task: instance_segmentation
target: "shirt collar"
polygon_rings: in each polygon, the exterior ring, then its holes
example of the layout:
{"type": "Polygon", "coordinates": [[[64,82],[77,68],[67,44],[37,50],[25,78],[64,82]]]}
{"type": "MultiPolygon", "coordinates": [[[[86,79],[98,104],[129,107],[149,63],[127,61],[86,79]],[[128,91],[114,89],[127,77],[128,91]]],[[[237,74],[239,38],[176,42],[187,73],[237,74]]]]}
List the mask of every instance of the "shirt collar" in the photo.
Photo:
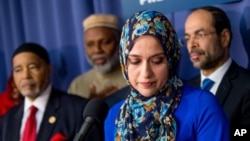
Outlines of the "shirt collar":
{"type": "Polygon", "coordinates": [[[41,93],[41,95],[39,95],[32,103],[26,96],[25,99],[24,112],[28,111],[30,106],[33,105],[37,107],[39,111],[44,112],[45,110],[45,108],[47,104],[52,88],[51,84],[49,84],[47,88],[46,88],[44,92],[41,93]]]}
{"type": "Polygon", "coordinates": [[[222,79],[224,75],[230,66],[231,62],[232,64],[232,60],[230,57],[225,63],[212,73],[208,76],[207,77],[202,74],[202,72],[200,73],[201,75],[201,82],[206,78],[208,78],[214,81],[215,82],[220,82],[222,79]]]}

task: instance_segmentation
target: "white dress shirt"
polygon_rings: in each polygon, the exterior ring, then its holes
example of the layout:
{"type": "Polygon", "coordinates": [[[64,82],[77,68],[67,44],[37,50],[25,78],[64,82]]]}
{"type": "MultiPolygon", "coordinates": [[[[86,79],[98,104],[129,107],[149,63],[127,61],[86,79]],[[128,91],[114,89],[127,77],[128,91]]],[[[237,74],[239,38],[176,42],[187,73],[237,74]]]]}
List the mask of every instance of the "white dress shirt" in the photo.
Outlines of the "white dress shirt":
{"type": "Polygon", "coordinates": [[[226,62],[215,71],[211,74],[208,76],[204,76],[202,73],[203,72],[199,72],[201,73],[201,81],[200,87],[201,86],[204,79],[207,78],[208,78],[214,81],[215,82],[211,89],[210,88],[210,92],[214,94],[215,95],[219,86],[220,82],[221,84],[222,79],[226,72],[229,68],[232,62],[232,60],[230,57],[226,62]]]}
{"type": "Polygon", "coordinates": [[[45,108],[47,104],[51,91],[52,88],[51,83],[40,96],[39,96],[32,102],[26,97],[25,96],[24,107],[24,111],[22,121],[20,133],[20,139],[21,141],[22,133],[23,133],[25,124],[28,117],[30,113],[30,109],[29,108],[33,105],[38,109],[36,113],[36,117],[37,129],[36,128],[37,133],[38,133],[43,117],[45,110],[45,108]]]}

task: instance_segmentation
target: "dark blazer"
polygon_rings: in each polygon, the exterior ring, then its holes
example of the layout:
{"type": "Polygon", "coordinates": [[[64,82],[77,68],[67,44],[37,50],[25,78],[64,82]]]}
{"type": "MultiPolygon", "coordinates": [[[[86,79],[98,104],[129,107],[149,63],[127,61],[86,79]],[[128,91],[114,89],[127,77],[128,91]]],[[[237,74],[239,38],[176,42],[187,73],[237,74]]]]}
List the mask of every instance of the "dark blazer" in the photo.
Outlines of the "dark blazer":
{"type": "Polygon", "coordinates": [[[118,103],[122,100],[127,99],[125,98],[129,95],[127,94],[130,94],[131,89],[130,86],[127,86],[115,92],[111,95],[105,98],[104,99],[107,104],[108,104],[109,108],[110,108],[114,105],[118,103]]]}
{"type": "MultiPolygon", "coordinates": [[[[60,133],[67,137],[68,141],[72,141],[76,134],[80,129],[83,122],[83,111],[85,106],[88,101],[78,96],[65,93],[56,89],[52,88],[52,90],[44,115],[39,131],[37,134],[37,141],[49,141],[56,134],[60,133]]],[[[24,106],[24,102],[18,105],[10,110],[1,120],[1,134],[0,132],[1,141],[19,141],[20,135],[20,129],[24,106]]],[[[102,130],[96,129],[93,127],[87,137],[85,141],[94,140],[92,141],[99,140],[103,140],[103,135],[102,130]]]]}
{"type": "MultiPolygon", "coordinates": [[[[215,95],[218,99],[222,106],[229,120],[232,127],[232,128],[245,127],[250,127],[250,71],[247,70],[237,65],[233,60],[232,63],[227,71],[223,77],[221,82],[215,95]]],[[[201,76],[199,75],[188,81],[189,84],[195,86],[200,87],[201,76]]]]}

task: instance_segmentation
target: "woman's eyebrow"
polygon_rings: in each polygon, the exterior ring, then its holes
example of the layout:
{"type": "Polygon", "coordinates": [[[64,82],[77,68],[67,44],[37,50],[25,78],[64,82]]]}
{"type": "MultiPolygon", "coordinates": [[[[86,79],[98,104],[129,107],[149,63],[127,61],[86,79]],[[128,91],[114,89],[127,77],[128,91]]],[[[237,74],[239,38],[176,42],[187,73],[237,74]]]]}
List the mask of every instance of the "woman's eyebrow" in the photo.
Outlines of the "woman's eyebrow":
{"type": "MultiPolygon", "coordinates": [[[[150,57],[152,57],[164,55],[164,53],[162,51],[161,53],[157,53],[148,57],[152,58],[150,57]]],[[[142,55],[136,54],[129,54],[128,57],[140,57],[142,55]]]]}

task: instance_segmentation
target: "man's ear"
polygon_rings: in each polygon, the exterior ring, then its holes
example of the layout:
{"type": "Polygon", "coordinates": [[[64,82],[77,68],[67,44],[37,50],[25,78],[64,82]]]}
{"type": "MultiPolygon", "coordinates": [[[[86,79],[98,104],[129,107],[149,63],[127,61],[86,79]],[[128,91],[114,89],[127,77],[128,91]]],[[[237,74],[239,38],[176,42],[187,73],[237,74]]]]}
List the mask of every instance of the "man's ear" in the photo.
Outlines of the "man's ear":
{"type": "Polygon", "coordinates": [[[224,31],[221,32],[221,43],[223,47],[229,47],[230,39],[231,39],[231,35],[229,29],[226,28],[222,30],[224,31]]]}
{"type": "Polygon", "coordinates": [[[50,64],[48,64],[48,69],[50,77],[52,76],[52,65],[50,64]]]}

